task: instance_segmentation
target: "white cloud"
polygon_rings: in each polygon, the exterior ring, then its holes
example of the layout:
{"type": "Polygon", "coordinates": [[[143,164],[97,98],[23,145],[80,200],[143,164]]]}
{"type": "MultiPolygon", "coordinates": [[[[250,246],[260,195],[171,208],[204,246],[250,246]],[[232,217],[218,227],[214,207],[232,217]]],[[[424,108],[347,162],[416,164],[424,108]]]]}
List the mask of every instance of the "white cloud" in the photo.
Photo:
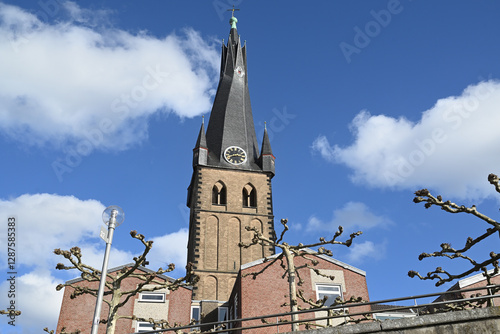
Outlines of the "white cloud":
{"type": "Polygon", "coordinates": [[[361,263],[369,259],[374,260],[379,260],[384,259],[386,251],[386,247],[385,243],[379,244],[375,244],[370,241],[368,241],[361,243],[354,242],[352,246],[349,248],[349,252],[347,256],[347,263],[361,263]]]}
{"type": "Polygon", "coordinates": [[[0,84],[0,132],[16,140],[33,145],[50,145],[57,146],[78,145],[80,155],[86,155],[95,149],[124,149],[147,137],[147,118],[154,113],[173,113],[181,117],[193,117],[209,110],[215,82],[211,79],[219,65],[218,54],[213,46],[203,40],[197,32],[187,29],[180,35],[173,33],[162,39],[143,33],[134,34],[107,26],[96,21],[105,20],[106,13],[83,9],[73,2],[67,2],[56,10],[71,18],[50,24],[15,6],[0,3],[0,84]]]}
{"type": "MultiPolygon", "coordinates": [[[[80,244],[79,248],[81,249],[82,257],[82,262],[83,262],[101,271],[102,266],[105,247],[104,241],[100,240],[94,243],[87,243],[80,244]]],[[[111,268],[134,262],[133,261],[133,257],[136,255],[128,251],[121,250],[116,248],[116,246],[113,246],[110,251],[109,259],[108,268],[111,268]]],[[[62,257],[59,257],[58,262],[66,264],[70,264],[67,260],[62,257]]],[[[70,271],[75,277],[78,276],[78,271],[70,271]]],[[[133,242],[131,238],[129,242],[133,242]]]]}
{"type": "Polygon", "coordinates": [[[55,329],[56,322],[58,318],[63,294],[55,290],[55,286],[63,282],[48,274],[36,272],[32,272],[18,277],[19,305],[21,311],[22,309],[22,317],[20,317],[20,326],[43,329],[47,326],[52,329],[55,329]]]}
{"type": "MultiPolygon", "coordinates": [[[[168,264],[173,263],[176,265],[176,273],[180,273],[178,276],[184,275],[184,268],[187,262],[187,253],[188,231],[185,227],[176,232],[162,236],[153,238],[153,246],[148,257],[151,261],[151,265],[150,268],[155,270],[158,267],[167,268],[168,264]]],[[[166,275],[172,276],[171,272],[166,275]]]]}
{"type": "MultiPolygon", "coordinates": [[[[49,267],[55,261],[54,248],[60,248],[67,249],[79,243],[86,238],[98,236],[99,227],[102,223],[101,214],[106,206],[95,200],[81,200],[71,196],[61,196],[53,194],[26,194],[10,200],[0,200],[0,217],[7,222],[7,217],[15,216],[17,221],[17,244],[18,254],[17,263],[25,266],[49,267]]],[[[5,262],[5,249],[1,247],[0,252],[2,256],[1,261],[5,262]]]]}
{"type": "MultiPolygon", "coordinates": [[[[161,267],[166,269],[170,263],[176,264],[176,272],[166,274],[169,276],[175,277],[184,275],[184,269],[187,259],[187,252],[188,230],[184,228],[178,231],[160,236],[151,238],[146,236],[146,240],[153,240],[153,246],[146,258],[149,263],[148,268],[155,270],[161,267]]],[[[104,244],[100,239],[91,244],[90,240],[84,240],[80,242],[80,246],[82,254],[82,261],[100,270],[102,265],[104,250],[104,244]]],[[[139,246],[140,252],[135,254],[125,250],[117,249],[115,246],[111,248],[108,268],[112,268],[133,262],[133,258],[143,253],[144,248],[139,246]]],[[[128,236],[130,243],[140,244],[140,241],[133,239],[128,236]]],[[[65,263],[65,259],[61,257],[57,261],[65,263]]],[[[73,271],[74,276],[78,276],[76,271],[73,271]]]]}
{"type": "Polygon", "coordinates": [[[345,147],[330,144],[325,136],[319,136],[313,144],[313,150],[319,152],[327,161],[345,164],[353,170],[352,181],[373,187],[410,189],[416,190],[420,187],[427,187],[445,195],[471,199],[487,197],[494,192],[486,180],[489,173],[499,173],[500,159],[498,152],[500,115],[500,81],[486,81],[467,87],[460,96],[453,96],[438,100],[432,108],[424,112],[419,122],[414,123],[402,117],[397,119],[383,115],[371,115],[366,111],[362,111],[354,119],[350,127],[355,137],[353,145],[345,147]]]}
{"type": "MultiPolygon", "coordinates": [[[[97,26],[107,22],[108,19],[112,12],[111,10],[102,9],[98,10],[91,10],[80,7],[76,2],[70,1],[66,1],[64,2],[60,2],[59,4],[55,2],[50,3],[54,8],[50,9],[45,8],[41,8],[47,13],[47,11],[52,16],[60,14],[64,14],[63,11],[66,11],[70,18],[71,19],[76,22],[82,23],[89,26],[97,26]],[[61,7],[57,6],[61,3],[61,7]]],[[[43,3],[39,3],[40,5],[43,3]]]]}
{"type": "MultiPolygon", "coordinates": [[[[17,319],[24,333],[37,333],[47,326],[54,330],[58,317],[63,293],[55,290],[56,285],[65,280],[78,277],[80,273],[76,270],[64,271],[55,270],[55,265],[59,262],[69,265],[69,261],[52,253],[55,248],[67,250],[76,245],[80,246],[82,253],[82,262],[101,270],[104,251],[104,242],[98,238],[99,228],[102,224],[101,214],[105,207],[97,200],[81,200],[72,196],[63,196],[52,194],[26,194],[13,199],[0,200],[0,219],[6,222],[8,217],[16,217],[17,228],[16,262],[18,274],[16,282],[16,300],[23,316],[17,319]]],[[[182,229],[176,232],[153,238],[154,242],[153,248],[147,258],[152,263],[148,267],[155,270],[160,267],[172,262],[180,269],[168,275],[181,278],[186,261],[187,229],[182,229]]],[[[133,262],[133,257],[138,255],[126,250],[119,249],[115,246],[111,248],[109,268],[133,262]]],[[[0,267],[6,268],[6,248],[2,247],[0,251],[0,267]]],[[[1,296],[7,296],[8,284],[6,281],[0,284],[1,296]]],[[[5,242],[7,224],[3,224],[0,231],[0,236],[5,242]]],[[[0,331],[7,331],[8,327],[0,327],[0,331]]],[[[137,242],[130,237],[130,242],[137,242]]]]}
{"type": "Polygon", "coordinates": [[[15,297],[3,300],[14,300],[16,310],[21,310],[21,315],[14,320],[15,327],[5,324],[5,326],[0,326],[0,330],[5,334],[34,333],[41,333],[43,328],[55,329],[57,324],[58,315],[60,310],[63,294],[56,291],[55,287],[64,281],[62,281],[52,276],[44,269],[39,271],[17,276],[15,280],[15,290],[10,290],[10,282],[4,281],[0,286],[0,291],[3,296],[7,296],[8,291],[15,291],[15,297]]]}
{"type": "MultiPolygon", "coordinates": [[[[16,278],[16,302],[22,314],[17,320],[15,334],[20,327],[23,333],[38,333],[46,326],[55,330],[63,293],[55,291],[55,286],[63,281],[59,278],[54,277],[51,273],[59,273],[54,270],[56,263],[65,261],[52,253],[55,248],[66,249],[92,239],[100,241],[96,236],[102,221],[100,216],[105,206],[95,200],[81,200],[71,196],[61,196],[53,194],[26,194],[10,200],[0,200],[0,217],[3,221],[7,221],[7,217],[16,217],[16,270],[18,274],[16,278]]],[[[1,257],[0,262],[1,267],[5,269],[7,257],[3,246],[0,250],[1,257]]],[[[7,238],[6,223],[0,228],[0,237],[7,238]]],[[[7,286],[5,282],[1,286],[2,296],[6,296],[5,290],[7,286]]],[[[10,327],[0,329],[9,333],[10,327]]]]}
{"type": "MultiPolygon", "coordinates": [[[[66,261],[52,253],[55,248],[67,250],[76,245],[81,248],[84,262],[100,269],[102,262],[104,243],[98,236],[99,229],[102,224],[101,215],[105,207],[97,200],[81,200],[72,196],[62,196],[54,194],[26,194],[10,200],[0,200],[0,218],[7,222],[7,217],[16,217],[18,259],[17,264],[29,267],[46,268],[52,268],[54,263],[66,261]]],[[[152,264],[164,265],[172,262],[181,267],[185,266],[188,234],[187,229],[183,228],[173,233],[151,238],[154,242],[148,258],[152,264]]],[[[139,255],[128,251],[119,249],[115,246],[111,250],[109,268],[132,262],[133,257],[139,255]]],[[[6,248],[0,248],[2,265],[6,265],[6,248]]],[[[2,228],[1,236],[6,237],[6,223],[2,228]]],[[[139,242],[129,237],[131,242],[139,242]]]]}
{"type": "Polygon", "coordinates": [[[378,216],[371,212],[369,208],[364,203],[356,202],[348,202],[340,209],[333,210],[333,218],[329,221],[325,222],[314,216],[309,219],[307,227],[307,231],[336,231],[340,225],[344,228],[345,233],[349,234],[358,229],[365,230],[376,227],[383,227],[393,223],[387,218],[382,216],[378,216]]]}

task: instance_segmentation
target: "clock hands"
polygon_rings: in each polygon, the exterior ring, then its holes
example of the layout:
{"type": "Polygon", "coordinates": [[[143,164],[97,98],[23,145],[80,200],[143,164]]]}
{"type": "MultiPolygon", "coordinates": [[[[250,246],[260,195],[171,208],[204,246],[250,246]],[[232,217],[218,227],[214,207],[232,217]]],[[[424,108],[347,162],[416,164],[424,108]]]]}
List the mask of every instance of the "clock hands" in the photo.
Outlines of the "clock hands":
{"type": "Polygon", "coordinates": [[[231,146],[227,148],[226,149],[224,153],[224,157],[226,161],[234,165],[239,165],[245,162],[247,157],[245,152],[242,148],[235,146],[231,146]]]}

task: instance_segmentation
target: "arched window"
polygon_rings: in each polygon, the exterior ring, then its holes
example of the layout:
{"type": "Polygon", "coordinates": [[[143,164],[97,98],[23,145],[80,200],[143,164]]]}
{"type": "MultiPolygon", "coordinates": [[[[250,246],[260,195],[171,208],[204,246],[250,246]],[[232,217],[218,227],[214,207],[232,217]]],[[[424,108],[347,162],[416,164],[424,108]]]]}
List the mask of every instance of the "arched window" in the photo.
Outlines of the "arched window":
{"type": "Polygon", "coordinates": [[[220,181],[213,186],[212,191],[212,204],[219,205],[225,205],[227,202],[226,197],[227,199],[226,192],[226,188],[224,184],[220,181]]]}
{"type": "Polygon", "coordinates": [[[257,205],[257,200],[256,191],[254,187],[250,184],[246,184],[248,185],[245,185],[242,191],[243,207],[256,207],[257,205]]]}

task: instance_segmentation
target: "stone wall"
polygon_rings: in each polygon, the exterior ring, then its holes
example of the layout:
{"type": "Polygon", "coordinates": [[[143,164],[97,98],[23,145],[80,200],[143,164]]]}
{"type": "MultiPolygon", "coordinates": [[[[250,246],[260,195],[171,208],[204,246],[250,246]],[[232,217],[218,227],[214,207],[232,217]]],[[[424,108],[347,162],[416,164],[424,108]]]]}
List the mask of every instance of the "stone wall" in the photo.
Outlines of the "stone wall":
{"type": "Polygon", "coordinates": [[[293,333],[316,334],[357,334],[380,333],[403,334],[493,334],[500,333],[500,307],[492,307],[490,308],[469,310],[444,313],[401,319],[387,320],[380,322],[375,322],[321,329],[297,332],[293,333]]]}
{"type": "Polygon", "coordinates": [[[193,300],[217,300],[223,302],[228,300],[234,285],[240,266],[253,261],[273,254],[275,248],[255,245],[249,248],[240,248],[238,242],[251,243],[253,232],[247,231],[246,226],[256,227],[266,236],[271,237],[273,233],[273,220],[271,178],[267,173],[204,167],[198,167],[192,187],[195,192],[191,205],[190,237],[188,248],[188,261],[194,263],[194,270],[200,279],[193,292],[193,300]],[[256,194],[256,202],[254,207],[247,207],[243,205],[243,188],[248,185],[254,186],[256,194]],[[212,200],[213,186],[219,183],[226,188],[226,203],[214,204],[212,200]]]}

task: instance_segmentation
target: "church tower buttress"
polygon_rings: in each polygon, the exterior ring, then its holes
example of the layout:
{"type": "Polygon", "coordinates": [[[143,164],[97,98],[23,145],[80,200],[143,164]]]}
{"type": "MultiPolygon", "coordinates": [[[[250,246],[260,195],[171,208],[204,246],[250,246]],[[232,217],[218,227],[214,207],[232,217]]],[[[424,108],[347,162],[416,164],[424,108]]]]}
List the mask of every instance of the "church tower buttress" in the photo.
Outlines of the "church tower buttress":
{"type": "Polygon", "coordinates": [[[193,152],[193,173],[188,192],[187,204],[190,209],[190,219],[188,249],[188,262],[193,263],[195,273],[201,278],[193,289],[193,300],[215,303],[220,306],[229,299],[232,290],[241,265],[272,255],[275,251],[272,247],[256,245],[245,249],[238,246],[238,242],[251,242],[252,233],[244,228],[249,226],[258,228],[265,236],[272,237],[274,233],[274,223],[271,180],[275,171],[275,159],[272,152],[268,136],[265,129],[260,154],[255,132],[248,88],[247,71],[246,46],[242,46],[236,27],[237,19],[233,16],[230,21],[231,29],[227,44],[222,47],[220,80],[206,131],[203,123],[193,152]]]}

